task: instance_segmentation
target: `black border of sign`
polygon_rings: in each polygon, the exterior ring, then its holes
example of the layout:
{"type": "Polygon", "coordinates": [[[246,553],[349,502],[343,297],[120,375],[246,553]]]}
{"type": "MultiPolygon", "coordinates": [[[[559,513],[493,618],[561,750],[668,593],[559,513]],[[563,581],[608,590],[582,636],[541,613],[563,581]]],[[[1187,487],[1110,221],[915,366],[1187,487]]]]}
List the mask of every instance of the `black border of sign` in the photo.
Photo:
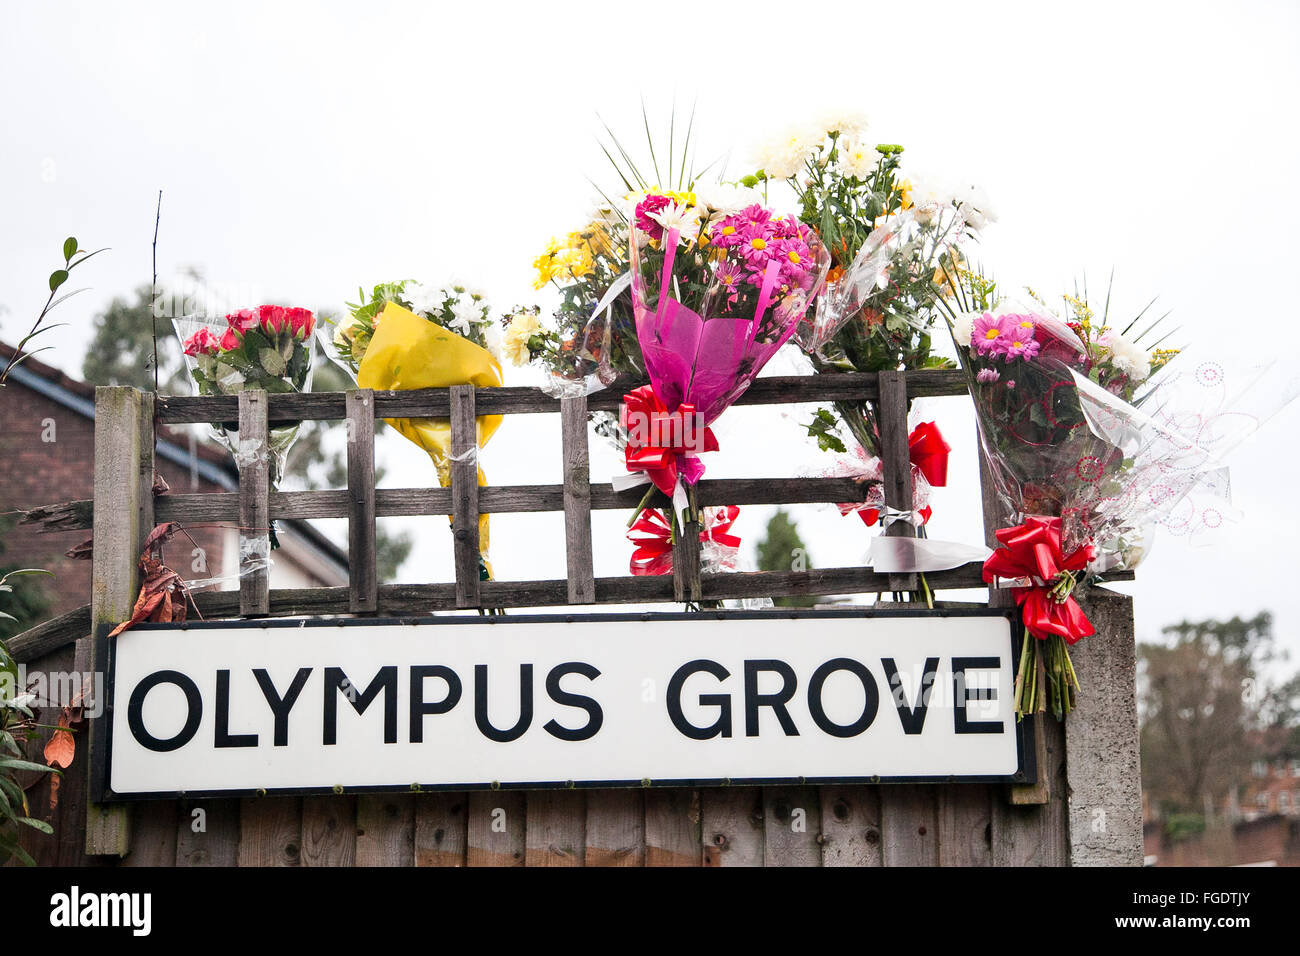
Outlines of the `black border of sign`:
{"type": "MultiPolygon", "coordinates": [[[[812,619],[864,619],[898,617],[1001,617],[1007,620],[1013,669],[1024,637],[1017,638],[1018,613],[1015,609],[983,608],[919,609],[907,608],[856,607],[840,609],[741,610],[727,609],[692,612],[625,612],[574,614],[535,614],[504,617],[475,615],[356,618],[265,618],[138,625],[132,630],[184,630],[246,628],[292,628],[387,625],[447,625],[555,622],[628,621],[812,619]]],[[[104,706],[100,716],[90,720],[92,802],[100,803],[129,802],[182,798],[199,799],[263,796],[301,796],[337,794],[332,787],[281,788],[260,790],[156,791],[120,794],[109,790],[116,653],[116,641],[107,637],[111,625],[104,624],[95,633],[95,660],[105,661],[104,706]]],[[[1037,780],[1034,719],[1016,721],[1018,770],[1010,775],[976,775],[970,776],[734,778],[651,780],[648,786],[689,788],[737,785],[918,784],[967,783],[1034,784],[1037,780]]],[[[611,780],[607,781],[553,781],[518,783],[487,782],[427,785],[364,786],[345,790],[348,794],[506,790],[645,788],[646,781],[611,780]]]]}

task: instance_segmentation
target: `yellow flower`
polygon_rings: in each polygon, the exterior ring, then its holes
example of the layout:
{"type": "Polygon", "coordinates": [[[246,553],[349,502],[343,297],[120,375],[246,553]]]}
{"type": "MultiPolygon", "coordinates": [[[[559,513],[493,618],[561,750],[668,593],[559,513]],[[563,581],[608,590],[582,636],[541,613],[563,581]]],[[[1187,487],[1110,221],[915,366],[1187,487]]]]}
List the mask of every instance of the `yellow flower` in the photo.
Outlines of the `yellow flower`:
{"type": "Polygon", "coordinates": [[[900,209],[907,210],[913,205],[911,197],[913,187],[910,180],[905,179],[895,183],[894,189],[900,196],[900,209]]]}
{"type": "Polygon", "coordinates": [[[536,313],[525,311],[513,316],[505,332],[502,345],[503,353],[515,366],[520,367],[527,365],[531,359],[531,352],[529,341],[533,335],[541,329],[541,324],[536,313]]]}
{"type": "Polygon", "coordinates": [[[593,272],[593,258],[585,242],[575,246],[567,246],[554,256],[555,275],[570,276],[574,279],[579,279],[593,272]]]}

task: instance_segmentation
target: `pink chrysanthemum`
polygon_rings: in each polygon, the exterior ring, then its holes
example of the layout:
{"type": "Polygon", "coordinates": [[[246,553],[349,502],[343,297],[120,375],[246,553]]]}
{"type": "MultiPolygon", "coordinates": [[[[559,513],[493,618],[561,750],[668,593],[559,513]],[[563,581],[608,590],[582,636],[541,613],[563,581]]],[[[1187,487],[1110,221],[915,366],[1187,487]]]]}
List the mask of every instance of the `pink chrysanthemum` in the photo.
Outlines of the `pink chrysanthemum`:
{"type": "Polygon", "coordinates": [[[1000,379],[1000,374],[996,369],[990,368],[986,368],[978,371],[976,378],[977,382],[984,384],[991,384],[996,382],[1000,379]]]}
{"type": "Polygon", "coordinates": [[[1040,348],[1039,344],[1033,336],[1031,331],[1027,336],[1019,327],[1014,327],[1002,344],[1002,353],[1008,361],[1018,358],[1030,359],[1038,355],[1040,348]]]}
{"type": "Polygon", "coordinates": [[[1004,354],[1006,342],[1015,328],[1015,323],[1010,316],[995,316],[987,311],[973,322],[971,337],[971,346],[980,356],[996,356],[1004,354]]]}

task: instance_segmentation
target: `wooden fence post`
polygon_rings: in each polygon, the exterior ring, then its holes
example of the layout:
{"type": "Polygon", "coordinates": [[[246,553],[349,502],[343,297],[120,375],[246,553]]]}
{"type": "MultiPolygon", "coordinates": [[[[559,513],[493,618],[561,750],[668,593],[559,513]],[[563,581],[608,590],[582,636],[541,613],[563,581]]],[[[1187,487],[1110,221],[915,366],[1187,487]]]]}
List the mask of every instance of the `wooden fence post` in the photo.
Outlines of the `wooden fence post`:
{"type": "Polygon", "coordinates": [[[268,415],[267,394],[261,390],[245,390],[238,395],[239,423],[238,452],[235,457],[240,472],[239,491],[239,508],[240,612],[243,617],[269,614],[269,474],[268,415]]]}
{"type": "MultiPolygon", "coordinates": [[[[139,589],[138,561],[145,537],[153,528],[153,396],[128,387],[103,386],[96,388],[94,487],[97,506],[94,510],[91,615],[92,636],[129,618],[139,589]]],[[[127,805],[99,805],[87,802],[86,854],[124,856],[130,849],[130,814],[127,805]]],[[[107,663],[93,646],[90,656],[93,674],[104,674],[107,663]]],[[[110,720],[112,715],[105,713],[98,720],[110,720]]]]}
{"type": "MultiPolygon", "coordinates": [[[[907,423],[907,397],[905,373],[897,371],[881,371],[879,375],[879,421],[885,504],[890,509],[909,514],[914,508],[907,423]]],[[[916,531],[910,520],[890,520],[886,517],[882,521],[884,535],[891,537],[916,537],[916,531]]],[[[897,592],[914,591],[917,587],[916,573],[890,574],[890,589],[897,592]]]]}
{"type": "Polygon", "coordinates": [[[585,396],[562,399],[561,406],[563,461],[563,497],[565,521],[568,604],[589,604],[595,601],[594,572],[592,550],[589,454],[587,434],[587,404],[585,396]]]}
{"type": "Polygon", "coordinates": [[[457,608],[476,608],[480,606],[480,561],[477,446],[474,385],[461,385],[450,388],[451,416],[452,460],[450,464],[453,511],[454,562],[457,608]]]}
{"type": "Polygon", "coordinates": [[[377,577],[374,447],[374,419],[373,390],[360,389],[346,393],[348,494],[349,498],[349,609],[351,613],[373,613],[377,611],[378,582],[377,577]]]}
{"type": "Polygon", "coordinates": [[[1132,597],[1095,587],[1082,600],[1097,633],[1074,644],[1070,653],[1082,687],[1075,708],[1065,720],[1066,775],[1069,791],[1070,864],[1097,866],[1142,866],[1143,848],[1139,732],[1136,697],[1136,652],[1132,597]]]}

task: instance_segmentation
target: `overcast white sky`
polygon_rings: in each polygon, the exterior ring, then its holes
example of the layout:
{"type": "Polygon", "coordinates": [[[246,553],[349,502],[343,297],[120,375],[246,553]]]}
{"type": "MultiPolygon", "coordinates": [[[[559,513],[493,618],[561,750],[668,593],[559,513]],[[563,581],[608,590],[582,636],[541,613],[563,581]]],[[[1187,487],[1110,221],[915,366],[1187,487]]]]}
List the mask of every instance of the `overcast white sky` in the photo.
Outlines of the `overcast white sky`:
{"type": "MultiPolygon", "coordinates": [[[[158,265],[164,278],[192,264],[244,306],[270,300],[336,310],[363,284],[404,277],[460,277],[485,288],[498,306],[550,299],[532,292],[530,262],[545,240],[578,224],[592,195],[584,176],[609,180],[595,137],[598,112],[629,140],[640,135],[639,98],[662,120],[672,104],[698,103],[699,156],[728,153],[737,176],[762,138],[825,104],[865,110],[877,141],[903,143],[912,166],[981,182],[1000,214],[978,256],[1003,282],[1055,294],[1086,272],[1095,291],[1114,267],[1118,308],[1136,310],[1155,294],[1176,315],[1185,341],[1245,336],[1267,351],[1292,349],[1300,203],[1297,92],[1300,88],[1300,6],[1293,2],[1020,4],[778,3],[671,3],[628,9],[608,3],[16,4],[0,6],[0,338],[13,342],[39,309],[61,240],[74,233],[86,247],[113,247],[76,277],[94,289],[64,306],[59,318],[72,324],[42,358],[78,375],[94,313],[149,279],[155,193],[165,190],[158,265]]],[[[1274,611],[1284,643],[1300,655],[1300,596],[1291,579],[1299,505],[1293,492],[1299,407],[1281,413],[1233,459],[1234,498],[1247,516],[1210,551],[1162,539],[1134,585],[1140,638],[1178,619],[1274,611]]],[[[801,413],[734,409],[723,416],[710,476],[781,476],[819,465],[797,425],[801,413]]],[[[972,419],[962,398],[931,406],[955,450],[952,486],[937,495],[934,537],[981,539],[972,419]]],[[[560,480],[557,417],[508,419],[482,457],[494,484],[560,480]]],[[[493,559],[504,580],[563,575],[562,519],[556,515],[494,518],[493,559]]],[[[858,564],[869,540],[860,522],[810,508],[796,512],[817,566],[858,564]]],[[[422,535],[405,580],[450,580],[450,541],[443,518],[401,522],[422,535]]],[[[626,573],[625,515],[605,514],[595,522],[597,574],[626,573]]],[[[432,481],[427,459],[394,435],[379,450],[393,487],[432,481]]],[[[758,539],[771,509],[747,508],[738,527],[749,545],[758,539]]],[[[598,481],[617,467],[602,447],[593,456],[598,481]]],[[[529,374],[507,369],[511,384],[534,383],[529,374]]]]}

